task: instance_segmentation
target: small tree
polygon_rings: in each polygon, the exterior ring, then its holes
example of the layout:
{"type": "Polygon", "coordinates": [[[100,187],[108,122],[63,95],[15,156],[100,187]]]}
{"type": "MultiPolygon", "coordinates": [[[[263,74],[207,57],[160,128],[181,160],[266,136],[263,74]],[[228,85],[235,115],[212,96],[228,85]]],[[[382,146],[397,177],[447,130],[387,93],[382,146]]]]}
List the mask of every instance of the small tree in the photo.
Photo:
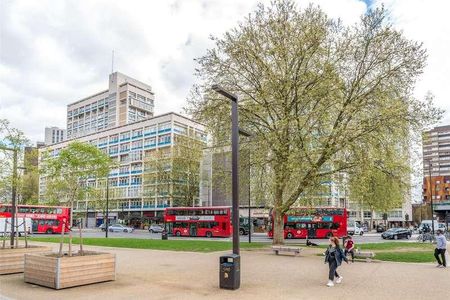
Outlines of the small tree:
{"type": "MultiPolygon", "coordinates": [[[[75,141],[68,144],[67,148],[62,149],[56,157],[49,157],[47,153],[42,166],[42,172],[45,177],[46,183],[46,199],[52,202],[67,203],[71,209],[70,214],[69,227],[73,227],[73,209],[75,200],[84,200],[87,193],[90,189],[86,184],[87,179],[91,178],[96,179],[106,177],[110,171],[111,161],[109,156],[101,151],[95,146],[85,143],[75,141]]],[[[70,229],[69,234],[69,256],[72,256],[72,232],[70,229]]]]}

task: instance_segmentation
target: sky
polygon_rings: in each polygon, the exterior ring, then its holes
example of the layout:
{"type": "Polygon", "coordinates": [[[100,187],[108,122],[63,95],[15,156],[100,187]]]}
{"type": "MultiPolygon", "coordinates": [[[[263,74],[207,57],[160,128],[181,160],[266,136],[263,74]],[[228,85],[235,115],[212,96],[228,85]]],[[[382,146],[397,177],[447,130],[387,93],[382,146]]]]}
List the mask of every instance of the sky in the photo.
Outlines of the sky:
{"type": "MultiPolygon", "coordinates": [[[[22,130],[34,142],[44,140],[44,128],[50,126],[66,127],[66,105],[107,88],[112,59],[112,49],[115,53],[114,69],[151,85],[155,94],[155,113],[160,114],[171,111],[182,112],[190,88],[195,82],[194,72],[196,65],[194,59],[205,54],[206,50],[213,47],[210,36],[221,36],[254,10],[258,1],[243,0],[115,1],[44,1],[0,0],[0,118],[7,118],[13,126],[22,130]]],[[[422,98],[430,90],[435,96],[435,104],[446,110],[442,124],[450,124],[450,59],[450,26],[446,19],[450,6],[448,1],[390,0],[381,1],[375,0],[298,0],[298,5],[305,8],[310,2],[319,5],[330,17],[339,18],[346,24],[353,24],[372,6],[385,5],[390,11],[391,22],[409,38],[423,42],[428,51],[428,64],[414,91],[416,97],[422,98]]],[[[267,4],[271,1],[260,1],[267,4]]]]}

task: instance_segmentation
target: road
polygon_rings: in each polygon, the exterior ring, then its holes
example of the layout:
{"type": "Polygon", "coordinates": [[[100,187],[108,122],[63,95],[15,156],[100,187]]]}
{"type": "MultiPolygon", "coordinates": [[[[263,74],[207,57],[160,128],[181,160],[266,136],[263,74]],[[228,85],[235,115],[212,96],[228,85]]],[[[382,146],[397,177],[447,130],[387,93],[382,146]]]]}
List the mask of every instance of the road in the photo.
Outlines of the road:
{"type": "MultiPolygon", "coordinates": [[[[151,239],[161,239],[161,233],[150,233],[146,230],[136,230],[132,233],[114,232],[109,232],[108,235],[112,238],[128,238],[151,239]]],[[[353,239],[355,244],[364,243],[378,243],[390,241],[391,240],[383,240],[380,233],[367,233],[362,236],[354,236],[353,239]]],[[[227,241],[231,241],[231,238],[217,238],[195,237],[175,237],[169,236],[169,239],[178,240],[204,240],[227,241]]],[[[105,237],[105,233],[97,229],[88,229],[83,231],[83,237],[90,238],[100,238],[105,237]]],[[[267,237],[267,234],[261,233],[253,233],[251,238],[252,242],[260,242],[271,243],[272,240],[267,237]]],[[[312,242],[319,244],[328,244],[328,239],[311,239],[312,242]]],[[[285,240],[286,243],[304,243],[305,239],[292,239],[290,240],[285,240]]],[[[35,237],[56,237],[59,235],[34,234],[35,237]]],[[[415,241],[417,235],[413,235],[410,240],[404,239],[398,241],[408,242],[415,241]]],[[[248,235],[240,236],[241,242],[248,242],[248,235]]],[[[75,231],[73,236],[78,237],[79,235],[78,231],[75,231]]]]}

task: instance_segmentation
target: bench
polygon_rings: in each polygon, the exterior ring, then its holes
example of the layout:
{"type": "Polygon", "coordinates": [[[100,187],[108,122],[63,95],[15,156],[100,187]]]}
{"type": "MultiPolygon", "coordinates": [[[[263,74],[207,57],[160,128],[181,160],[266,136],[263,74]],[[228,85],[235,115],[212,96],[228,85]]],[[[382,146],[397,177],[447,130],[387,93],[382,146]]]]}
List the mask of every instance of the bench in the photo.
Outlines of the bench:
{"type": "Polygon", "coordinates": [[[374,252],[366,251],[357,250],[355,253],[355,258],[365,258],[367,262],[371,262],[374,257],[375,257],[375,253],[374,252]]]}
{"type": "Polygon", "coordinates": [[[300,253],[302,249],[300,247],[286,246],[272,246],[272,251],[277,255],[279,255],[280,252],[294,253],[294,256],[296,256],[300,253]]]}

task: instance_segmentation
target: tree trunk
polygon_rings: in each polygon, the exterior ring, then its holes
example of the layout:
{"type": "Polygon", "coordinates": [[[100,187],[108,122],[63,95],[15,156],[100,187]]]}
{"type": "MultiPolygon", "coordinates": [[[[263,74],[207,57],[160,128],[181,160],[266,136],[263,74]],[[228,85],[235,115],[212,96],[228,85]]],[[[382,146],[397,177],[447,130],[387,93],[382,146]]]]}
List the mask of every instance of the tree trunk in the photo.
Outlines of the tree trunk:
{"type": "Polygon", "coordinates": [[[284,215],[280,210],[279,208],[274,208],[273,215],[274,222],[273,223],[273,244],[276,245],[283,245],[284,243],[284,215]]]}
{"type": "Polygon", "coordinates": [[[73,215],[73,199],[70,204],[70,209],[71,209],[70,213],[69,230],[69,242],[68,249],[69,247],[68,254],[70,256],[72,256],[72,233],[73,215]]]}

